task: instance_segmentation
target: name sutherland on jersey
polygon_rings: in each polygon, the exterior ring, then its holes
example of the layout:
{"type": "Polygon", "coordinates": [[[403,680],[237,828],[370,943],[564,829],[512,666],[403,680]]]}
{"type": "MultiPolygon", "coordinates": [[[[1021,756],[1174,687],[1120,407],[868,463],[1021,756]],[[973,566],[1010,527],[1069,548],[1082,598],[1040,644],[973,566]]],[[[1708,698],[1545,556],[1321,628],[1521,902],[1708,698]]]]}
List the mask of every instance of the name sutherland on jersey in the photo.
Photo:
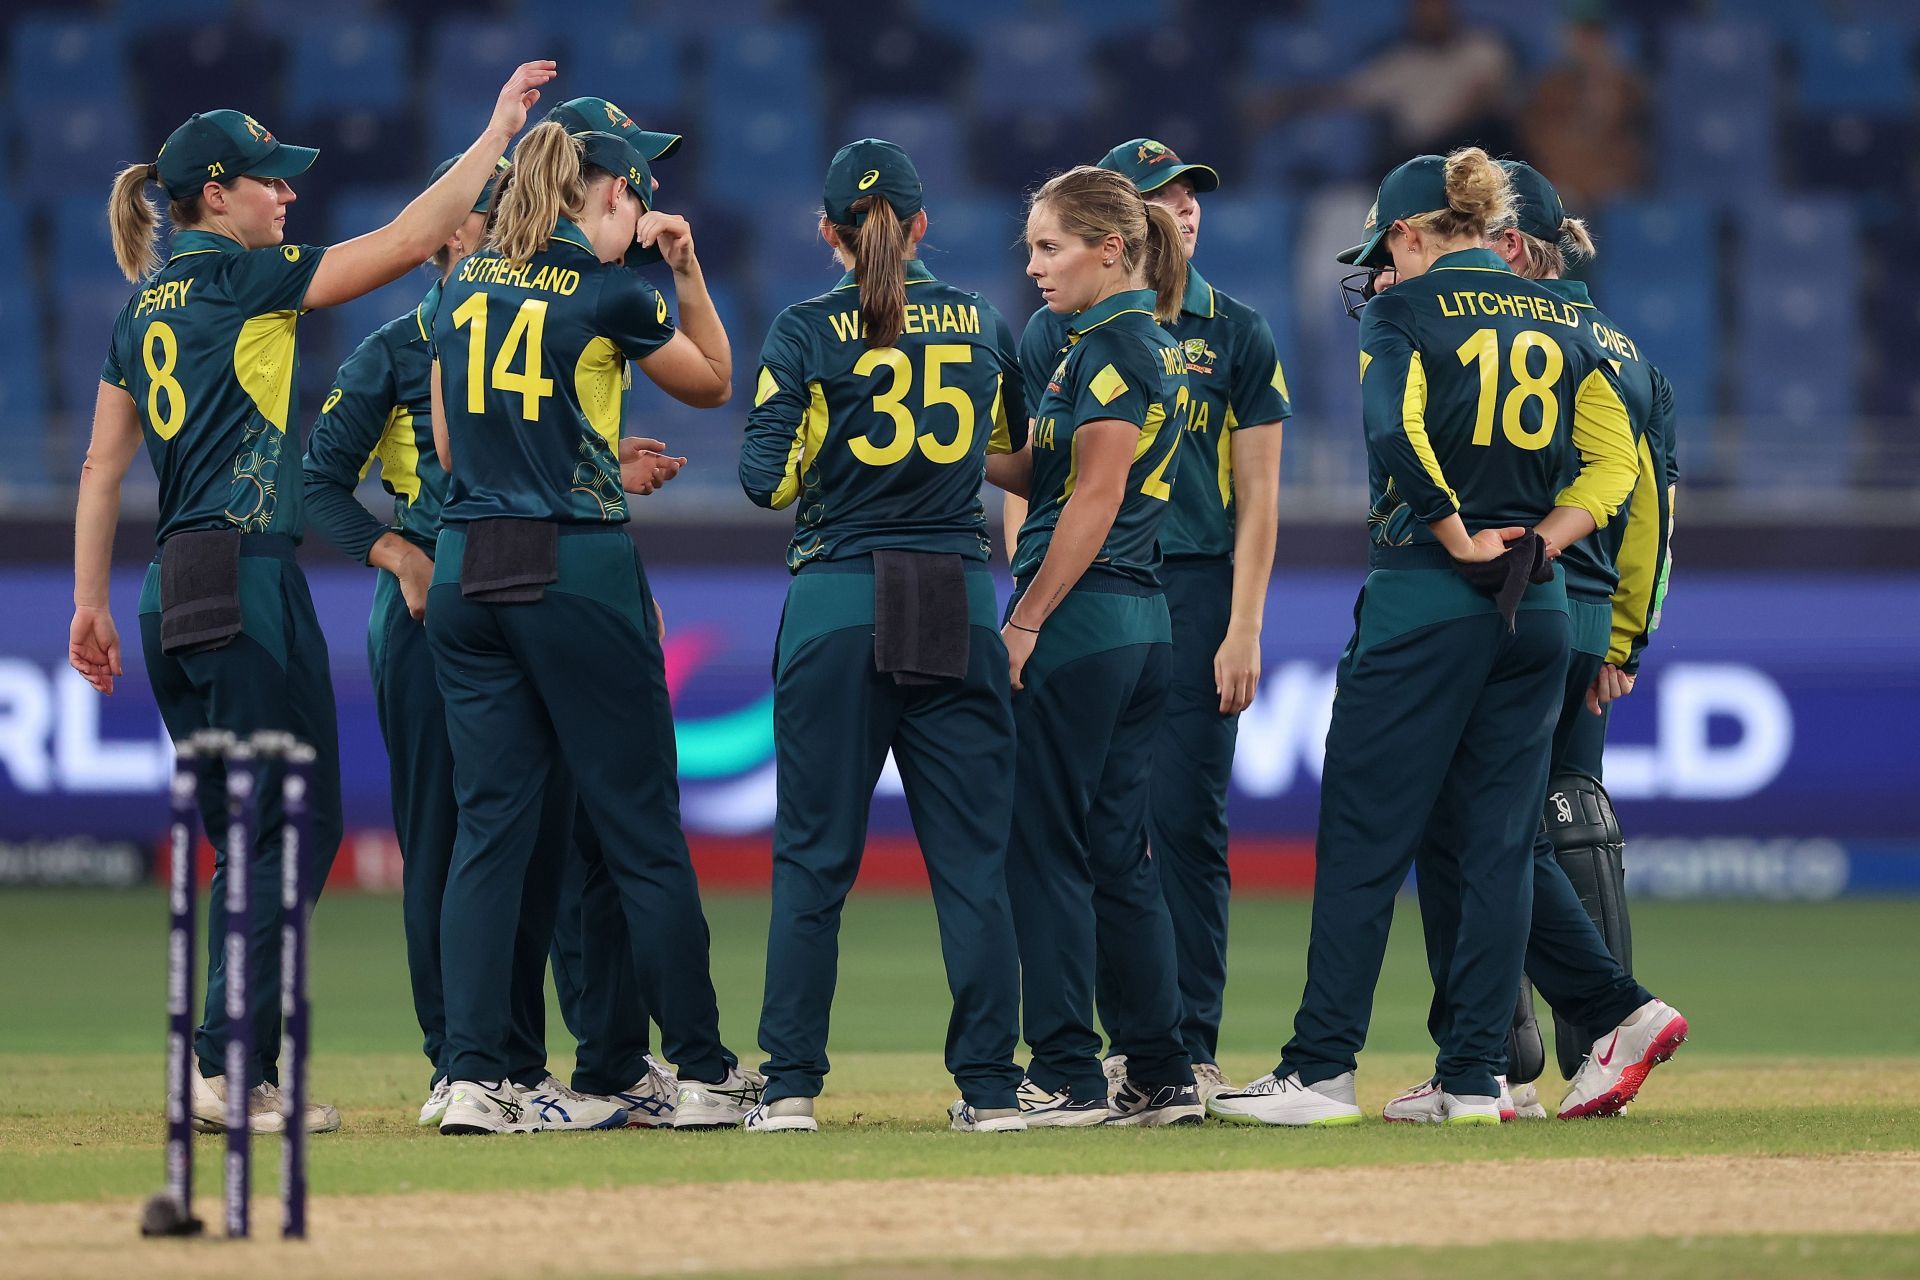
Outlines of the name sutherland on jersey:
{"type": "Polygon", "coordinates": [[[1556,323],[1571,328],[1580,328],[1581,320],[1578,309],[1570,304],[1530,294],[1497,293],[1489,291],[1455,291],[1435,295],[1442,314],[1449,317],[1516,317],[1556,323]]]}
{"type": "MultiPolygon", "coordinates": [[[[910,304],[904,308],[904,332],[908,334],[933,333],[962,333],[978,335],[981,331],[978,307],[970,304],[910,304]]],[[[866,331],[858,310],[831,314],[829,318],[838,340],[844,342],[862,339],[866,331]]]]}
{"type": "Polygon", "coordinates": [[[581,275],[577,270],[544,265],[535,270],[530,262],[516,262],[507,258],[487,256],[466,258],[458,269],[459,280],[491,284],[502,284],[570,296],[578,289],[581,275]]]}

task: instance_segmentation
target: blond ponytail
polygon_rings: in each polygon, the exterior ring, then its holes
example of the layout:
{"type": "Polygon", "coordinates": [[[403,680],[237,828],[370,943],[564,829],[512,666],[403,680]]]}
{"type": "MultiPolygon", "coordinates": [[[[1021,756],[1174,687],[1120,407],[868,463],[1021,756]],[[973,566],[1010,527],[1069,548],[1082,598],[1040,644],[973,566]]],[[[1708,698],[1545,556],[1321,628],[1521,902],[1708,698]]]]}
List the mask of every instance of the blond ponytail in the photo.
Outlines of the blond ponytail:
{"type": "Polygon", "coordinates": [[[865,210],[866,219],[852,226],[834,226],[834,233],[843,247],[851,246],[852,268],[857,283],[866,342],[870,349],[896,345],[904,329],[906,299],[905,266],[909,245],[909,230],[886,199],[864,195],[850,206],[856,213],[865,210]]]}
{"type": "Polygon", "coordinates": [[[1564,260],[1576,263],[1592,260],[1597,254],[1596,246],[1588,227],[1583,219],[1566,216],[1561,223],[1559,245],[1564,260]]]}
{"type": "Polygon", "coordinates": [[[586,195],[583,148],[561,125],[552,121],[540,123],[522,139],[513,152],[512,182],[496,190],[496,214],[491,243],[502,255],[515,261],[525,261],[546,248],[561,216],[578,218],[584,210],[586,195]]]}
{"type": "Polygon", "coordinates": [[[1188,273],[1180,226],[1171,211],[1158,203],[1144,202],[1147,221],[1144,270],[1146,279],[1156,296],[1155,318],[1164,325],[1178,317],[1184,296],[1188,273]]]}
{"type": "Polygon", "coordinates": [[[144,191],[147,184],[158,180],[154,164],[135,164],[123,168],[113,181],[108,204],[109,223],[114,254],[120,269],[128,282],[139,283],[162,265],[157,246],[159,218],[157,208],[144,191]]]}
{"type": "Polygon", "coordinates": [[[1517,208],[1510,175],[1479,146],[1458,148],[1445,158],[1443,175],[1448,207],[1406,219],[1409,225],[1448,241],[1466,238],[1482,243],[1496,230],[1512,224],[1517,208]]]}

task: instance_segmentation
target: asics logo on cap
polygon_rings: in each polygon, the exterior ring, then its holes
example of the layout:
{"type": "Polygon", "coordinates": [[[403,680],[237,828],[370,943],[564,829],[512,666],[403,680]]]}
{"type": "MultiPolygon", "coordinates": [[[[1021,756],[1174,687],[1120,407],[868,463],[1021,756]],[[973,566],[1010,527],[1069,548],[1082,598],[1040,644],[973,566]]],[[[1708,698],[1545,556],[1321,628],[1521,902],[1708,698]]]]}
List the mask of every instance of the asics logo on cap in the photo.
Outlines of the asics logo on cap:
{"type": "Polygon", "coordinates": [[[858,189],[865,191],[872,187],[878,180],[880,176],[880,170],[872,169],[863,174],[858,184],[858,189]]]}

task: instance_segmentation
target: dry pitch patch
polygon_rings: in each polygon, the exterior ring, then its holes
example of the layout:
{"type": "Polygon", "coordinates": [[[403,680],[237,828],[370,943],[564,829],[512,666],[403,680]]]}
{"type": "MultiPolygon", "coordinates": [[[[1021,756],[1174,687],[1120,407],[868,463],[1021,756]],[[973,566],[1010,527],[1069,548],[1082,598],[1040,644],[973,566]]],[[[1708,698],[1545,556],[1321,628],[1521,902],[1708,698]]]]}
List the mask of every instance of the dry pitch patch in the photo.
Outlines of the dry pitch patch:
{"type": "Polygon", "coordinates": [[[313,1239],[306,1244],[139,1241],[128,1205],[117,1204],[0,1206],[0,1246],[12,1274],[52,1278],[121,1275],[192,1278],[361,1276],[488,1277],[779,1270],[861,1264],[1324,1249],[1331,1246],[1470,1245],[1502,1241],[1557,1242],[1739,1235],[1879,1234],[1912,1231],[1920,1198],[1920,1154],[1822,1157],[1652,1157],[1202,1173],[772,1183],[728,1182],[674,1188],[322,1197],[313,1204],[313,1239]],[[1493,1207],[1537,1202],[1545,1195],[1577,1217],[1488,1211],[1493,1207]]]}

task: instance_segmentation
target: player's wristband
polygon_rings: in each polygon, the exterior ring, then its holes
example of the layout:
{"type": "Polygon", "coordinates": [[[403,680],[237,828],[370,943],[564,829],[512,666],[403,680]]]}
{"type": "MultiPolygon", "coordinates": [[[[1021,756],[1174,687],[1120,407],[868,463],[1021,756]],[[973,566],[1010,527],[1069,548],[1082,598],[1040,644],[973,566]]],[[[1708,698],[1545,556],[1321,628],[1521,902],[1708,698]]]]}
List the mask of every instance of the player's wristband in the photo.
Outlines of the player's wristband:
{"type": "Polygon", "coordinates": [[[1019,630],[1035,635],[1039,634],[1039,628],[1027,627],[1017,623],[1012,622],[1010,618],[1007,625],[1019,630]]]}

